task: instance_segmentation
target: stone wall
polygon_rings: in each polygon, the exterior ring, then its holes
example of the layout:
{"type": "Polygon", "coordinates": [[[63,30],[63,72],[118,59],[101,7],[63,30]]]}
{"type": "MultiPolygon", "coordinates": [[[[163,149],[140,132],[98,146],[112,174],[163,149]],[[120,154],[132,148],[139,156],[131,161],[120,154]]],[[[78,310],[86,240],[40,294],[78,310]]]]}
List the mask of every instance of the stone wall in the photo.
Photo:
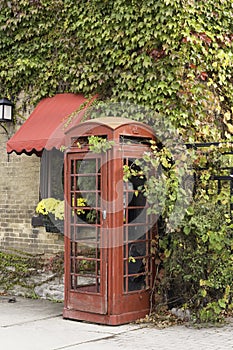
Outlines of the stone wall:
{"type": "MultiPolygon", "coordinates": [[[[39,200],[40,158],[35,155],[29,156],[23,154],[18,156],[14,153],[7,155],[6,150],[6,144],[8,136],[4,129],[0,127],[0,194],[0,249],[15,249],[36,254],[41,253],[52,254],[63,250],[63,236],[60,234],[47,233],[44,227],[34,228],[30,225],[32,217],[35,212],[35,208],[39,200]]],[[[10,125],[10,132],[12,136],[15,131],[10,125]]]]}

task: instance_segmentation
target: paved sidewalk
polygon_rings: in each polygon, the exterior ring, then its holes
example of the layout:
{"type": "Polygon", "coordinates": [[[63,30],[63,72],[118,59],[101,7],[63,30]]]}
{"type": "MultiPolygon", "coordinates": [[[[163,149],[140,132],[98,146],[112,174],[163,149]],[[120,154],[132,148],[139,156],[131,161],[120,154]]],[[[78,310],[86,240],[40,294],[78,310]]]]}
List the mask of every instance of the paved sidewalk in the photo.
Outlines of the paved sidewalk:
{"type": "Polygon", "coordinates": [[[163,350],[177,349],[182,350],[229,350],[233,349],[233,323],[223,327],[216,327],[205,329],[195,329],[182,326],[176,326],[160,330],[154,327],[142,325],[104,326],[62,319],[62,311],[63,305],[50,302],[46,300],[36,300],[17,298],[15,303],[8,303],[8,297],[0,297],[0,342],[2,350],[11,350],[15,349],[22,350],[113,350],[152,350],[156,349],[163,350]]]}

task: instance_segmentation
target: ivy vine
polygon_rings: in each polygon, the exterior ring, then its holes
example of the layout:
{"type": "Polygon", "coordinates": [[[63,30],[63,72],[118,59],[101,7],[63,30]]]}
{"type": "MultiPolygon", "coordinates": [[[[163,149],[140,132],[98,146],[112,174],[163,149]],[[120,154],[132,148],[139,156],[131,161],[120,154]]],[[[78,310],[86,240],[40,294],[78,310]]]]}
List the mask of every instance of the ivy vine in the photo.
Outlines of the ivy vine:
{"type": "Polygon", "coordinates": [[[232,75],[232,48],[233,42],[232,19],[233,12],[231,0],[218,1],[212,0],[205,1],[163,0],[157,1],[147,0],[136,2],[132,0],[102,1],[98,0],[73,2],[72,0],[12,0],[1,3],[0,29],[0,54],[1,64],[0,77],[1,95],[5,95],[16,100],[24,93],[23,106],[36,103],[43,97],[52,96],[58,92],[71,92],[91,95],[98,93],[101,99],[111,98],[112,101],[127,101],[148,106],[173,122],[188,141],[205,140],[213,140],[225,137],[232,140],[232,98],[233,94],[232,75]]]}

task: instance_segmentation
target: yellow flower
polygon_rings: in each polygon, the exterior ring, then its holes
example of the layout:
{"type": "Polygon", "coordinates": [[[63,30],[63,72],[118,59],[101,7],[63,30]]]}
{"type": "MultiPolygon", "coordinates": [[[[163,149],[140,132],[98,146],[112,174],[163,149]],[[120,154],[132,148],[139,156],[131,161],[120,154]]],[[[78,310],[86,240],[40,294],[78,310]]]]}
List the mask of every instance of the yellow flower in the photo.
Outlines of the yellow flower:
{"type": "MultiPolygon", "coordinates": [[[[78,198],[77,201],[77,207],[82,207],[83,205],[83,207],[87,205],[86,200],[87,199],[82,198],[78,198]]],[[[85,211],[81,209],[77,209],[76,211],[77,215],[84,214],[85,214],[85,211]]],[[[72,205],[74,208],[74,197],[72,200],[72,205]]]]}
{"type": "MultiPolygon", "coordinates": [[[[38,204],[36,208],[36,213],[41,214],[45,216],[49,214],[49,213],[54,214],[56,220],[57,219],[64,220],[64,208],[65,204],[63,199],[63,201],[53,198],[46,198],[41,200],[38,204]]],[[[78,198],[77,201],[77,207],[83,207],[87,206],[86,199],[82,198],[78,198]]],[[[78,208],[76,211],[77,215],[85,214],[84,210],[78,208]]],[[[74,198],[72,201],[72,205],[74,208],[74,198]]]]}
{"type": "Polygon", "coordinates": [[[48,215],[50,213],[55,214],[55,210],[57,206],[60,202],[61,201],[54,198],[45,198],[47,199],[42,199],[38,204],[36,208],[36,213],[44,215],[48,215]]]}
{"type": "Polygon", "coordinates": [[[58,219],[63,220],[64,218],[64,200],[62,201],[60,201],[56,207],[55,210],[55,219],[58,219]]]}

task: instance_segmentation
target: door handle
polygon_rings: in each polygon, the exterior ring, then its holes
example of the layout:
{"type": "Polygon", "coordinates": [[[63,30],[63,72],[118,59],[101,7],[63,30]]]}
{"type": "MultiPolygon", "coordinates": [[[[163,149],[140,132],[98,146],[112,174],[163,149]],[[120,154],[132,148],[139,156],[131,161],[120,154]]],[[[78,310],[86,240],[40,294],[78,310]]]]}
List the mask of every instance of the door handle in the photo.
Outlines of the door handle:
{"type": "Polygon", "coordinates": [[[106,210],[103,210],[102,214],[103,220],[106,220],[107,214],[106,210]]]}

